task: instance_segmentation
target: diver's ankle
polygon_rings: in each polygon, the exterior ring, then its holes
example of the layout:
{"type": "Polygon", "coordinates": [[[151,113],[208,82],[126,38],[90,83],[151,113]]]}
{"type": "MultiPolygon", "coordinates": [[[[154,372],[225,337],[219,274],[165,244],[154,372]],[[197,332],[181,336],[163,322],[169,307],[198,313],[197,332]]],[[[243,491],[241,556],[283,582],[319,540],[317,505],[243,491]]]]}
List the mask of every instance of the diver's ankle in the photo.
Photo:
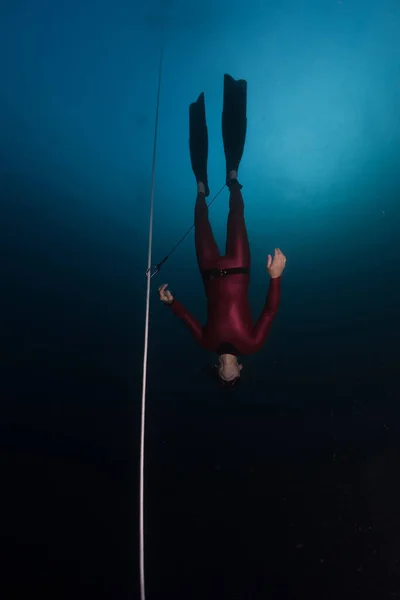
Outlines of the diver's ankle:
{"type": "Polygon", "coordinates": [[[198,181],[197,186],[198,193],[206,195],[205,194],[205,184],[203,182],[199,182],[198,181]]]}

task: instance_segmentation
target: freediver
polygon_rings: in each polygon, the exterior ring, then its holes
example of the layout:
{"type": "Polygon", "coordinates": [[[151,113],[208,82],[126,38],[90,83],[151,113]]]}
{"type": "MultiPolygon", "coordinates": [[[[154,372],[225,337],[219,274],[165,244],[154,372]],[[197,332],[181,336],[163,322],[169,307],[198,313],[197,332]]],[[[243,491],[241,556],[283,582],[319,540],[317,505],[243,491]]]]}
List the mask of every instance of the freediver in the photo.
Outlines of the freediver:
{"type": "Polygon", "coordinates": [[[197,342],[206,350],[218,353],[218,361],[215,367],[219,381],[225,385],[233,385],[240,381],[242,366],[238,361],[238,356],[254,354],[263,347],[278,309],[280,298],[281,277],[286,264],[286,258],[279,248],[275,249],[274,256],[268,255],[266,270],[271,278],[264,308],[256,324],[253,323],[248,296],[250,277],[250,250],[244,215],[244,204],[241,190],[242,186],[237,179],[239,166],[244,150],[247,126],[247,81],[235,80],[225,73],[222,120],[222,131],[226,163],[226,184],[230,191],[229,210],[225,255],[221,256],[210,226],[206,198],[209,194],[207,167],[208,155],[208,133],[206,121],[204,93],[200,94],[198,100],[189,106],[189,124],[190,134],[189,143],[192,168],[196,178],[198,192],[195,207],[195,243],[198,265],[203,280],[208,306],[208,318],[204,328],[167,289],[168,284],[161,285],[158,290],[161,301],[184,322],[197,342]]]}

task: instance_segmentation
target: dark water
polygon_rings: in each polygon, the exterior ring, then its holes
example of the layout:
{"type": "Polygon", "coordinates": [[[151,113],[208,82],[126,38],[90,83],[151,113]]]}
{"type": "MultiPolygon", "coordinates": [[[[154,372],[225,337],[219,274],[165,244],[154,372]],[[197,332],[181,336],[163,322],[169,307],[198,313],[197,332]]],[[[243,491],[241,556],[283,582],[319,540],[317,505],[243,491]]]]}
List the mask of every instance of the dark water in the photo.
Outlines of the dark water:
{"type": "MultiPolygon", "coordinates": [[[[229,394],[216,388],[205,372],[214,359],[195,346],[188,332],[158,301],[156,286],[167,281],[175,294],[199,319],[206,319],[204,295],[196,266],[192,233],[152,280],[146,438],[146,569],[148,598],[270,599],[390,599],[400,597],[400,424],[399,280],[400,12],[394,1],[207,3],[156,2],[140,7],[128,2],[31,2],[20,0],[0,7],[2,85],[0,93],[1,271],[1,457],[2,463],[1,598],[48,597],[138,599],[138,463],[151,162],[161,32],[166,38],[158,139],[153,250],[155,263],[162,259],[192,223],[195,187],[188,156],[188,104],[205,91],[210,143],[209,174],[212,197],[225,181],[220,121],[224,72],[248,80],[248,138],[240,172],[252,251],[251,303],[256,318],[267,292],[266,257],[277,245],[287,254],[280,310],[264,350],[243,360],[243,386],[229,394]]],[[[228,198],[226,189],[210,209],[214,231],[223,248],[228,198]]]]}

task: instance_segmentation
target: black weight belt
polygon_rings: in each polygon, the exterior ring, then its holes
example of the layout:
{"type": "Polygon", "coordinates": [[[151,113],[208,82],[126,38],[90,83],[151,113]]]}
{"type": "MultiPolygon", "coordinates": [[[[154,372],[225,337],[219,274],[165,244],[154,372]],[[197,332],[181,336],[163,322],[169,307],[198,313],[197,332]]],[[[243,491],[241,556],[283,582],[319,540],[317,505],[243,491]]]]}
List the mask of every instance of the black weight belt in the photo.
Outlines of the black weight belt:
{"type": "Polygon", "coordinates": [[[202,272],[202,276],[204,281],[208,281],[212,280],[216,278],[224,278],[229,275],[240,274],[250,274],[250,267],[237,267],[235,268],[230,268],[220,269],[216,268],[208,270],[202,272]]]}

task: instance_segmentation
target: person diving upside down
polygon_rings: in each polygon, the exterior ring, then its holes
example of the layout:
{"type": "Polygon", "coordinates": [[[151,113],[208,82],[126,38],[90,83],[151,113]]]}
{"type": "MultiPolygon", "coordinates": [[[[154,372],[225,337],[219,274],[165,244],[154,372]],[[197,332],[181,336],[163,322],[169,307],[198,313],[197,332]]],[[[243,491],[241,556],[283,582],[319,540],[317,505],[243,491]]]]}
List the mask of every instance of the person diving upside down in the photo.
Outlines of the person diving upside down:
{"type": "Polygon", "coordinates": [[[209,194],[207,169],[208,153],[208,132],[206,122],[204,92],[190,107],[189,114],[190,136],[189,143],[192,168],[196,178],[198,191],[195,207],[195,243],[198,265],[203,279],[208,305],[208,319],[206,325],[202,326],[171,293],[167,288],[168,284],[161,285],[158,290],[160,299],[186,324],[196,341],[206,350],[217,353],[219,357],[216,369],[221,383],[232,385],[240,379],[242,366],[238,361],[239,355],[250,355],[260,350],[264,344],[279,306],[281,277],[286,263],[286,256],[276,247],[273,257],[268,255],[266,269],[271,279],[264,308],[256,324],[253,323],[248,297],[250,278],[250,250],[244,215],[244,204],[240,185],[237,178],[240,163],[244,149],[247,125],[246,111],[247,105],[247,81],[235,80],[227,73],[224,77],[224,89],[222,123],[222,130],[226,162],[226,183],[230,191],[229,210],[225,256],[221,256],[214,238],[209,220],[206,198],[209,194]]]}

